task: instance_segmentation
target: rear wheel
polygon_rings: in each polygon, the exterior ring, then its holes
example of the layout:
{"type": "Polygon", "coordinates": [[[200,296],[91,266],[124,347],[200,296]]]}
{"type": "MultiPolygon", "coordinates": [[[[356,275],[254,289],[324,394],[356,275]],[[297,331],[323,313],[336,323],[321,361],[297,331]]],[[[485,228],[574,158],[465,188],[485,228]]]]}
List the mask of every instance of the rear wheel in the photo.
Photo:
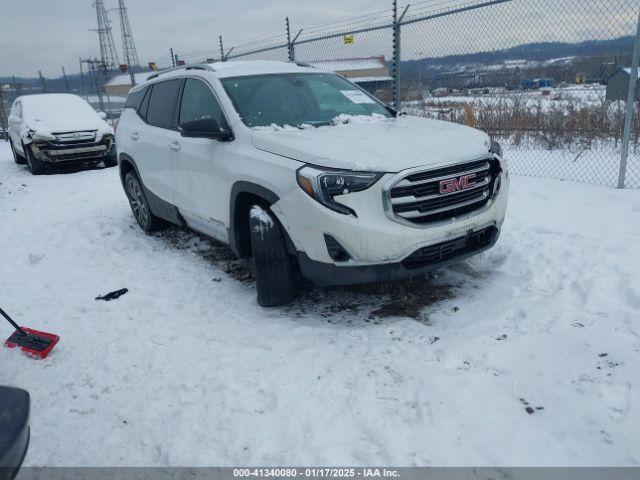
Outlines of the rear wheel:
{"type": "Polygon", "coordinates": [[[287,252],[284,230],[273,214],[262,206],[254,205],[250,211],[250,231],[253,254],[256,269],[257,299],[259,304],[265,307],[280,306],[288,304],[293,300],[297,292],[298,275],[294,257],[287,252]]]}
{"type": "Polygon", "coordinates": [[[39,175],[45,172],[45,164],[41,161],[35,157],[30,148],[23,144],[23,150],[25,154],[27,164],[30,170],[33,175],[39,175]]]}
{"type": "Polygon", "coordinates": [[[26,159],[22,156],[18,154],[13,143],[13,141],[10,141],[10,145],[14,159],[15,163],[20,165],[24,165],[26,163],[26,159]]]}
{"type": "Polygon", "coordinates": [[[140,181],[134,171],[129,171],[125,177],[125,190],[133,213],[139,225],[147,234],[160,229],[166,225],[164,221],[152,213],[145,195],[140,181]]]}

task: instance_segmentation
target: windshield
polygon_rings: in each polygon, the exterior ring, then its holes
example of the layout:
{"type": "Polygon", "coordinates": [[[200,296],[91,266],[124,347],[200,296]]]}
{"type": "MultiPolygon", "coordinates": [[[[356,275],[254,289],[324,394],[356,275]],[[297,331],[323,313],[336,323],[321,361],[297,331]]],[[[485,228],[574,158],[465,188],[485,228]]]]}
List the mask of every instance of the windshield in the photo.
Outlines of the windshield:
{"type": "Polygon", "coordinates": [[[223,85],[244,123],[249,127],[272,126],[331,125],[340,115],[357,116],[377,116],[392,117],[391,113],[383,105],[351,83],[336,75],[328,73],[297,73],[293,74],[273,74],[237,77],[222,79],[223,85]]]}

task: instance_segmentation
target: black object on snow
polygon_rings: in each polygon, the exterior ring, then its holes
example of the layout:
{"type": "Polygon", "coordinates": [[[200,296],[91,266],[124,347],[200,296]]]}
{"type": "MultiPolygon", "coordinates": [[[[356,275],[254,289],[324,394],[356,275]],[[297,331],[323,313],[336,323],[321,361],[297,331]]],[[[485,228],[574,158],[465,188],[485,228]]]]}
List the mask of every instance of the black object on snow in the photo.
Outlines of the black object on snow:
{"type": "Polygon", "coordinates": [[[103,296],[99,296],[94,299],[97,300],[109,301],[117,299],[128,292],[128,288],[124,288],[119,290],[111,292],[103,296]]]}

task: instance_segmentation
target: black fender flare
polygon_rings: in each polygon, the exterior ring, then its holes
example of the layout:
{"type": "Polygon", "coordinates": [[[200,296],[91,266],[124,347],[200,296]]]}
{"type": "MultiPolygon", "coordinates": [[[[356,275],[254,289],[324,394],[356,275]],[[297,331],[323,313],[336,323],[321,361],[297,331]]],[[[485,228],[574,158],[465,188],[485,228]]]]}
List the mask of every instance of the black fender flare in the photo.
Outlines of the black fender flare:
{"type": "Polygon", "coordinates": [[[119,156],[119,173],[122,185],[124,186],[125,175],[123,174],[123,170],[122,166],[123,162],[130,163],[133,168],[141,183],[144,188],[144,184],[141,177],[136,163],[134,159],[125,153],[119,153],[118,158],[119,156]]]}
{"type": "MultiPolygon", "coordinates": [[[[238,198],[242,193],[248,193],[256,196],[264,200],[269,206],[278,202],[280,198],[277,194],[265,187],[248,181],[238,181],[233,184],[230,195],[230,206],[229,229],[228,235],[229,241],[229,247],[236,256],[240,258],[247,258],[250,254],[250,240],[242,237],[243,230],[239,224],[237,216],[238,198]]],[[[296,255],[296,250],[286,230],[283,226],[288,251],[292,254],[296,255]]]]}

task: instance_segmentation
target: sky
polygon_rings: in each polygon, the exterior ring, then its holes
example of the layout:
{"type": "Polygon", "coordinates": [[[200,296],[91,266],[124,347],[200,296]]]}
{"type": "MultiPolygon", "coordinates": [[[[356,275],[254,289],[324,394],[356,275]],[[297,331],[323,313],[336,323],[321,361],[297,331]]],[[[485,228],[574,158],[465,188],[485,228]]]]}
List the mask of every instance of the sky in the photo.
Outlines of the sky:
{"type": "MultiPolygon", "coordinates": [[[[170,62],[169,48],[173,47],[176,54],[191,61],[201,61],[218,53],[218,36],[222,34],[226,48],[276,34],[284,41],[284,17],[290,16],[294,35],[301,27],[307,36],[316,26],[377,12],[371,20],[391,19],[391,0],[126,0],[134,38],[142,66],[153,60],[163,67],[170,62]]],[[[640,0],[514,0],[499,5],[404,27],[402,35],[403,59],[430,57],[503,49],[526,43],[552,41],[575,42],[591,39],[606,39],[635,34],[640,0]]],[[[79,71],[78,58],[99,57],[98,34],[90,29],[97,27],[93,0],[0,0],[0,77],[11,75],[37,77],[39,69],[48,78],[60,77],[62,65],[71,74],[79,71]]],[[[391,59],[391,30],[357,35],[354,45],[345,46],[341,38],[296,47],[296,57],[299,61],[381,55],[391,59]]],[[[408,15],[423,15],[426,10],[453,3],[469,3],[469,0],[414,0],[408,15]]],[[[118,53],[122,58],[117,0],[103,0],[112,20],[113,33],[118,53]]],[[[285,50],[260,56],[269,59],[286,59],[285,50]]]]}
{"type": "MultiPolygon", "coordinates": [[[[379,10],[391,8],[391,0],[172,0],[126,0],[133,35],[141,62],[145,64],[150,61],[168,61],[170,46],[179,52],[193,52],[218,48],[218,36],[222,35],[226,44],[244,43],[255,38],[284,30],[284,17],[290,15],[295,28],[316,24],[379,10]]],[[[1,0],[0,23],[0,76],[37,76],[40,69],[47,76],[59,76],[63,65],[69,73],[79,71],[78,58],[99,56],[97,33],[90,31],[97,23],[92,0],[1,0]]],[[[117,11],[109,11],[118,54],[121,55],[120,28],[117,11]]],[[[117,0],[103,0],[108,9],[117,7],[117,0]]]]}

